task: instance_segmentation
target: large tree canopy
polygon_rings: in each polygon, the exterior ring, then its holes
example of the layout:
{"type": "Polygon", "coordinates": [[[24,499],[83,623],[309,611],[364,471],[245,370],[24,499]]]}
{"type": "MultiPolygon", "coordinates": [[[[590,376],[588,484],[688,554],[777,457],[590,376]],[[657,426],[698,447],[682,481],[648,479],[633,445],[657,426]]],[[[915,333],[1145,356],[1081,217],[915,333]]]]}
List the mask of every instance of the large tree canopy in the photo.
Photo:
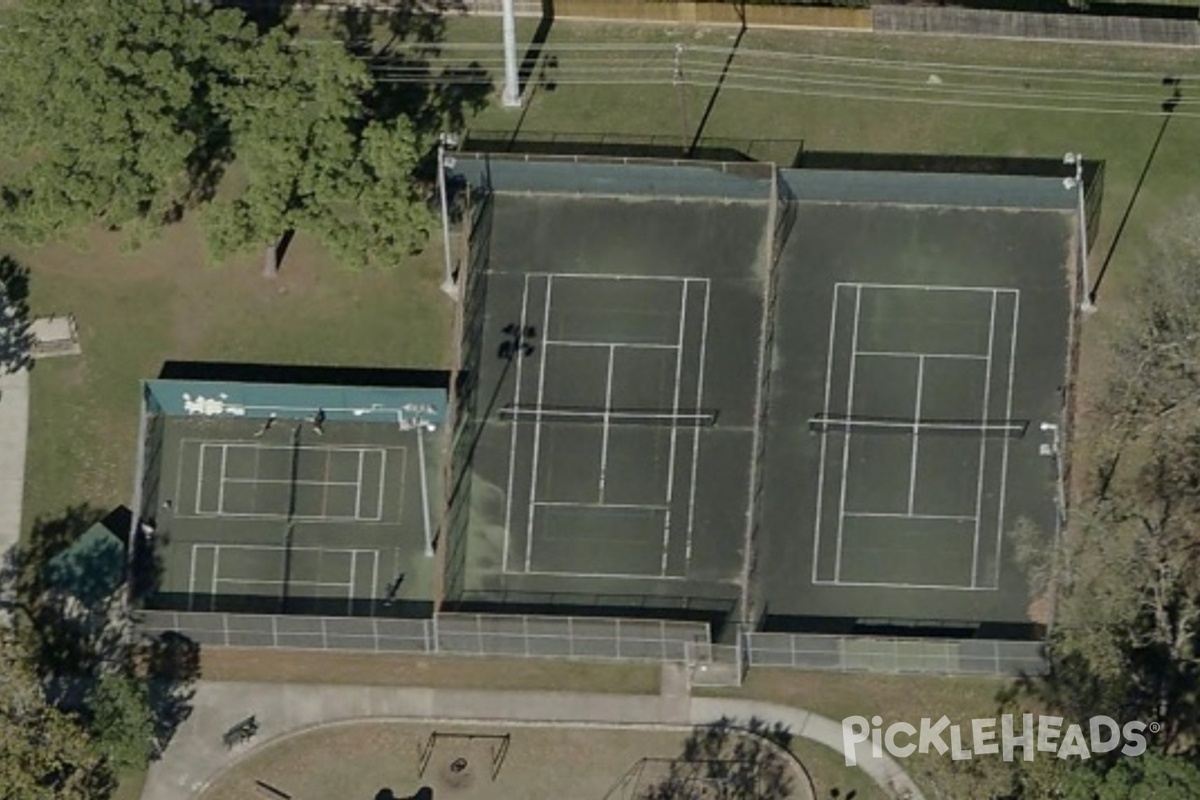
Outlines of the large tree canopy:
{"type": "Polygon", "coordinates": [[[372,76],[361,58],[339,41],[306,39],[284,24],[260,30],[237,8],[216,9],[201,0],[21,0],[0,32],[7,65],[0,73],[0,120],[7,152],[18,168],[0,184],[0,208],[7,233],[37,242],[95,220],[138,236],[172,221],[190,207],[205,206],[209,243],[217,257],[248,247],[270,246],[291,230],[305,229],[319,236],[347,266],[394,265],[425,242],[431,222],[426,196],[412,176],[429,143],[397,109],[378,109],[372,76]]]}
{"type": "Polygon", "coordinates": [[[50,705],[35,673],[21,656],[22,648],[0,630],[0,782],[5,800],[43,800],[49,796],[60,800],[94,800],[108,796],[113,786],[113,777],[106,759],[93,746],[86,732],[75,719],[50,705]]]}
{"type": "Polygon", "coordinates": [[[36,241],[91,220],[126,228],[141,222],[156,226],[175,215],[202,186],[210,164],[222,150],[223,122],[214,116],[208,97],[214,59],[229,63],[254,43],[254,33],[237,10],[217,10],[191,0],[21,0],[0,32],[6,63],[0,74],[0,102],[9,153],[21,155],[27,168],[5,182],[3,193],[10,231],[36,241]]]}

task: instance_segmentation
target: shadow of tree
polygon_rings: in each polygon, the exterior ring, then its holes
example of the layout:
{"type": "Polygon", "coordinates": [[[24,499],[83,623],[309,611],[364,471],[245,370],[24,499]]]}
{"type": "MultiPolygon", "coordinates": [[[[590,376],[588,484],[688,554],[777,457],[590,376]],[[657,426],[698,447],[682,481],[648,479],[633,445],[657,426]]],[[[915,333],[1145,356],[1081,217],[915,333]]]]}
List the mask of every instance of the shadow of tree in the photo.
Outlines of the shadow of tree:
{"type": "Polygon", "coordinates": [[[29,270],[10,256],[4,254],[0,259],[0,375],[32,367],[33,363],[32,353],[35,340],[31,327],[30,312],[27,303],[29,288],[29,270]]]}
{"type": "Polygon", "coordinates": [[[138,680],[146,689],[146,699],[155,734],[151,757],[159,756],[179,726],[190,714],[195,682],[200,674],[199,645],[178,633],[139,636],[126,602],[124,548],[114,534],[113,543],[119,552],[115,575],[112,548],[80,547],[81,537],[100,521],[114,532],[122,531],[121,520],[128,520],[128,512],[122,509],[109,514],[87,503],[70,506],[58,515],[36,519],[26,540],[6,553],[0,571],[0,593],[11,607],[13,630],[46,688],[50,701],[62,709],[83,710],[90,690],[104,670],[115,670],[138,680]]]}
{"type": "Polygon", "coordinates": [[[787,727],[778,723],[771,724],[755,717],[742,724],[731,718],[723,717],[714,723],[695,728],[684,744],[682,755],[670,762],[665,776],[640,789],[635,796],[637,800],[709,800],[713,798],[754,798],[758,800],[784,800],[792,795],[796,765],[789,752],[793,737],[787,727]]]}
{"type": "Polygon", "coordinates": [[[327,19],[336,37],[342,41],[348,52],[366,61],[374,76],[374,86],[364,100],[369,118],[386,121],[403,117],[411,121],[418,134],[431,138],[443,131],[463,129],[468,116],[484,108],[494,90],[494,83],[489,72],[475,59],[465,64],[441,65],[435,63],[442,55],[446,32],[446,14],[465,11],[465,4],[455,0],[437,0],[433,4],[403,6],[383,11],[353,8],[329,12],[327,19]]]}

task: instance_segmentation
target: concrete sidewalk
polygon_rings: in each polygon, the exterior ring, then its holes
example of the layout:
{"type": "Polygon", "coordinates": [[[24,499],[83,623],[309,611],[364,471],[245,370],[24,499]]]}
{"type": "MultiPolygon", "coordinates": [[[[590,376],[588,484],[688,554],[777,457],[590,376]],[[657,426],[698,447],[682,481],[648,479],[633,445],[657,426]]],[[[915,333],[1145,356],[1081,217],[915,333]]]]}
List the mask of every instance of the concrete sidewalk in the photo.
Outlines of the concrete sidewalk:
{"type": "MultiPolygon", "coordinates": [[[[755,716],[769,723],[783,723],[794,735],[834,748],[841,755],[841,723],[799,709],[766,703],[720,698],[694,698],[671,691],[659,696],[597,694],[566,692],[454,690],[420,688],[202,682],[198,683],[191,716],[178,730],[162,759],[151,767],[141,800],[191,800],[226,767],[253,751],[244,747],[226,750],[221,734],[252,713],[261,725],[255,743],[256,747],[287,733],[323,724],[364,718],[500,724],[686,728],[727,717],[743,721],[755,716]]],[[[860,767],[877,783],[900,797],[923,800],[919,790],[893,760],[871,758],[868,745],[858,749],[860,767]]]]}
{"type": "Polygon", "coordinates": [[[14,373],[0,374],[0,557],[20,540],[30,404],[30,385],[28,369],[14,373]]]}

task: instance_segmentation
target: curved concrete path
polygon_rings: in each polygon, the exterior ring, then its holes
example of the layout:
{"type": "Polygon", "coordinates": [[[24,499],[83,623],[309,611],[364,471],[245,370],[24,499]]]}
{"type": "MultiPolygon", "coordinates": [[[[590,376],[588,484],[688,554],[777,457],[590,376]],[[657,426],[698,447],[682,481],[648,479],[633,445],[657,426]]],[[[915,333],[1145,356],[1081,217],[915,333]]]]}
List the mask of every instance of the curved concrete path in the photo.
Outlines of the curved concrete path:
{"type": "MultiPolygon", "coordinates": [[[[197,685],[191,717],[181,726],[161,759],[151,767],[141,800],[192,800],[220,771],[248,753],[245,746],[228,751],[222,743],[222,733],[252,713],[261,725],[255,743],[263,743],[289,732],[322,724],[365,718],[391,718],[401,720],[502,724],[506,722],[533,725],[684,727],[711,723],[725,716],[742,721],[755,716],[769,723],[782,723],[796,736],[842,751],[841,723],[794,707],[728,698],[690,697],[685,694],[621,695],[568,692],[462,690],[403,687],[201,682],[197,685]]],[[[893,760],[872,758],[867,744],[858,748],[858,764],[874,781],[898,797],[923,800],[921,793],[893,760]]]]}

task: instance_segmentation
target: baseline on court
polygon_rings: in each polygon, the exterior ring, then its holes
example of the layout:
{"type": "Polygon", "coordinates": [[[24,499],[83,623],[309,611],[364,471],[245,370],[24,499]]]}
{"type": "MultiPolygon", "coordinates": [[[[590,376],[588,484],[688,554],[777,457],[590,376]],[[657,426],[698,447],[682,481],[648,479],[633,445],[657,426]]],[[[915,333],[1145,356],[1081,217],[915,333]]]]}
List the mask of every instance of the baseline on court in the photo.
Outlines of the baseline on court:
{"type": "Polygon", "coordinates": [[[213,598],[221,594],[278,595],[282,596],[301,588],[310,596],[333,599],[345,598],[351,611],[355,600],[375,598],[379,585],[379,551],[374,548],[327,548],[278,545],[256,545],[197,543],[191,546],[188,587],[189,610],[194,609],[197,593],[213,598]]]}
{"type": "Polygon", "coordinates": [[[535,370],[516,360],[514,397],[501,416],[511,425],[502,571],[506,573],[569,575],[614,578],[683,578],[691,557],[694,495],[699,453],[705,353],[710,291],[708,278],[529,273],[524,278],[520,326],[541,330],[535,370]],[[529,463],[528,474],[517,462],[529,463]]]}
{"type": "Polygon", "coordinates": [[[1025,433],[1028,423],[1011,418],[1020,292],[1009,288],[916,285],[838,282],[833,286],[823,409],[809,420],[809,429],[821,437],[813,546],[813,582],[818,584],[969,590],[998,590],[1010,443],[1025,433]]]}
{"type": "Polygon", "coordinates": [[[291,519],[299,521],[339,521],[375,523],[389,522],[392,510],[386,507],[388,474],[397,472],[402,486],[407,468],[407,448],[333,445],[327,446],[304,445],[300,446],[261,444],[242,440],[222,441],[183,439],[180,444],[176,494],[177,517],[226,517],[253,519],[291,519]],[[195,466],[195,487],[183,485],[182,477],[195,466]]]}

